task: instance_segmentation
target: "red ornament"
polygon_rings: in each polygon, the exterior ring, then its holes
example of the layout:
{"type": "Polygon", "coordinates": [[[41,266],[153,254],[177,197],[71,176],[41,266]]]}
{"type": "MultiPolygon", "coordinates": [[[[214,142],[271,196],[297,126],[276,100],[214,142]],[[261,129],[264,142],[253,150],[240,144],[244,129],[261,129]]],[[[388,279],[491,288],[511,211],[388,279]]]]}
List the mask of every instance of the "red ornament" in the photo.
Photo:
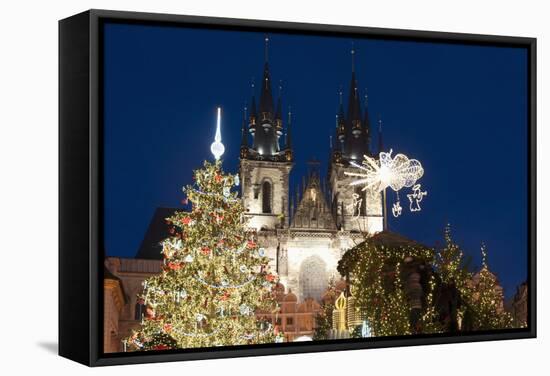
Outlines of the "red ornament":
{"type": "Polygon", "coordinates": [[[201,252],[205,255],[209,255],[211,251],[210,248],[206,247],[202,247],[201,250],[201,252]]]}
{"type": "Polygon", "coordinates": [[[225,301],[232,295],[227,291],[220,297],[220,300],[225,301]]]}
{"type": "Polygon", "coordinates": [[[172,328],[172,324],[171,324],[168,323],[164,324],[163,328],[166,333],[167,333],[171,332],[172,328]]]}
{"type": "Polygon", "coordinates": [[[222,176],[220,174],[216,174],[215,177],[215,181],[218,183],[222,181],[222,176]]]}
{"type": "Polygon", "coordinates": [[[267,274],[266,276],[266,280],[270,282],[274,281],[275,280],[275,276],[272,274],[267,274]]]}
{"type": "Polygon", "coordinates": [[[169,269],[173,270],[177,270],[181,269],[182,265],[181,263],[177,263],[169,262],[167,265],[169,269]]]}
{"type": "Polygon", "coordinates": [[[248,241],[247,246],[247,247],[251,249],[256,247],[256,243],[253,241],[248,241]]]}
{"type": "Polygon", "coordinates": [[[181,219],[181,223],[185,225],[187,225],[191,222],[191,218],[187,217],[185,217],[181,219]]]}

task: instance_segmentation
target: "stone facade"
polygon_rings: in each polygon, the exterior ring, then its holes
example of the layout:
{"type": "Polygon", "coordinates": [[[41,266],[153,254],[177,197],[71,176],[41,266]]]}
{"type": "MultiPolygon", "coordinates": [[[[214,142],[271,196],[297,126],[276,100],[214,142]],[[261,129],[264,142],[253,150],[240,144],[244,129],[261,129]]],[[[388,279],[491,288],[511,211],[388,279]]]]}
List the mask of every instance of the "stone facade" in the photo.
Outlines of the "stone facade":
{"type": "Polygon", "coordinates": [[[514,321],[514,325],[517,327],[527,327],[528,319],[528,286],[526,282],[525,282],[518,286],[516,293],[513,298],[511,310],[514,321]]]}
{"type": "Polygon", "coordinates": [[[292,162],[276,162],[241,159],[240,163],[241,177],[241,192],[244,202],[248,220],[248,225],[252,228],[259,230],[264,229],[271,229],[288,226],[289,217],[288,199],[289,195],[289,176],[292,166],[292,162]]]}
{"type": "Polygon", "coordinates": [[[358,168],[334,161],[331,166],[329,180],[331,191],[331,196],[330,196],[333,213],[337,227],[345,230],[363,232],[371,234],[382,231],[384,226],[383,199],[381,193],[371,190],[362,191],[362,186],[351,186],[350,184],[355,178],[351,176],[347,176],[344,172],[349,172],[356,173],[360,171],[358,168]]]}
{"type": "MultiPolygon", "coordinates": [[[[290,169],[288,163],[283,162],[281,167],[275,169],[272,165],[279,162],[270,162],[266,170],[259,168],[256,161],[241,160],[241,172],[243,183],[242,194],[250,226],[258,231],[258,239],[260,246],[264,248],[271,260],[271,268],[276,270],[287,293],[293,292],[300,303],[309,298],[319,301],[331,278],[337,280],[341,278],[336,269],[338,262],[345,251],[363,241],[365,236],[382,230],[382,218],[379,214],[370,216],[366,213],[381,213],[381,202],[375,201],[373,209],[367,200],[365,216],[350,216],[337,226],[336,217],[331,209],[327,204],[318,173],[311,172],[303,189],[295,211],[289,210],[287,204],[284,209],[276,211],[275,216],[281,216],[279,221],[267,222],[265,213],[255,213],[262,204],[257,202],[262,196],[263,184],[258,184],[259,192],[255,195],[250,185],[252,176],[260,182],[269,177],[273,183],[273,191],[282,193],[283,197],[273,201],[279,203],[287,203],[288,191],[288,176],[290,169]],[[362,227],[361,223],[370,225],[370,232],[368,227],[362,227]],[[280,178],[271,179],[276,176],[280,178]]],[[[335,179],[335,189],[342,189],[341,197],[347,197],[348,184],[341,184],[335,179]]]]}

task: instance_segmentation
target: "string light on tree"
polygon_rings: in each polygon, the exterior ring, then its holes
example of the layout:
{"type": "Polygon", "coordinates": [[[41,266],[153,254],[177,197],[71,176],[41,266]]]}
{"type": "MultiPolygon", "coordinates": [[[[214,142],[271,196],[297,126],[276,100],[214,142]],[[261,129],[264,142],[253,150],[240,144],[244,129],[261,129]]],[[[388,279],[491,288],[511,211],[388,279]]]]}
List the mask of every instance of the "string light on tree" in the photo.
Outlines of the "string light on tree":
{"type": "Polygon", "coordinates": [[[276,338],[273,328],[263,321],[265,316],[271,314],[276,308],[274,289],[278,281],[277,275],[269,269],[269,259],[259,247],[255,232],[249,231],[243,216],[246,210],[234,189],[239,183],[238,175],[224,174],[220,158],[224,151],[221,141],[221,109],[218,108],[218,118],[215,141],[211,146],[216,162],[205,162],[203,167],[194,171],[194,184],[186,186],[183,190],[191,204],[191,212],[177,211],[165,221],[171,235],[161,243],[164,262],[161,273],[143,281],[143,292],[138,295],[138,299],[144,306],[145,314],[140,326],[127,338],[123,341],[124,349],[130,351],[154,350],[255,344],[274,342],[276,338]]]}

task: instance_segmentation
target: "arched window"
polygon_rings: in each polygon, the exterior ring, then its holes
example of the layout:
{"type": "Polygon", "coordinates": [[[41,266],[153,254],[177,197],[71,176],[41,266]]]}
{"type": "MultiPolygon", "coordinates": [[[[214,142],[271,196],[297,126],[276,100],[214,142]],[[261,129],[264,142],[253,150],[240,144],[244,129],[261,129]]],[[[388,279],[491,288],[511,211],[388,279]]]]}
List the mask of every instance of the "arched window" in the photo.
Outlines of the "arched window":
{"type": "Polygon", "coordinates": [[[328,276],[326,270],[326,264],[319,256],[315,255],[307,258],[300,264],[299,283],[302,299],[311,298],[320,301],[328,285],[328,276]]]}
{"type": "Polygon", "coordinates": [[[262,184],[262,212],[265,213],[272,213],[272,188],[270,182],[266,181],[262,184]]]}

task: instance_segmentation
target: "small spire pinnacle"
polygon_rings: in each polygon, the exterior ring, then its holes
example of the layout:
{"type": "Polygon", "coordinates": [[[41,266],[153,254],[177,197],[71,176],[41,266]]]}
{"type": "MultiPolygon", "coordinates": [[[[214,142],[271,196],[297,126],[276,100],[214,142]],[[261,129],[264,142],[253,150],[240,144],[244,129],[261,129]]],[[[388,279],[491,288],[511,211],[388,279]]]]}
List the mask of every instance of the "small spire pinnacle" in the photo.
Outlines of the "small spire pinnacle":
{"type": "Polygon", "coordinates": [[[291,118],[292,114],[291,110],[291,106],[289,104],[288,109],[288,124],[291,124],[291,118]]]}
{"type": "Polygon", "coordinates": [[[339,104],[342,105],[343,105],[343,89],[342,85],[340,85],[338,93],[339,97],[339,104]]]}
{"type": "Polygon", "coordinates": [[[246,148],[248,143],[246,128],[247,118],[247,110],[248,110],[247,106],[247,102],[245,101],[243,109],[243,119],[241,133],[241,147],[242,147],[246,148]]]}
{"type": "Polygon", "coordinates": [[[269,63],[268,62],[269,53],[268,55],[269,45],[269,38],[267,34],[265,36],[265,49],[264,54],[265,52],[264,60],[265,58],[265,63],[269,63]]]}
{"type": "Polygon", "coordinates": [[[380,154],[383,150],[383,145],[382,126],[382,121],[380,113],[378,116],[378,151],[380,154]]]}
{"type": "Polygon", "coordinates": [[[286,140],[285,144],[286,148],[290,150],[292,146],[291,130],[292,116],[291,107],[289,104],[288,109],[288,119],[286,136],[286,140]]]}
{"type": "Polygon", "coordinates": [[[352,72],[355,72],[355,52],[354,43],[352,40],[351,45],[351,56],[352,72]]]}

